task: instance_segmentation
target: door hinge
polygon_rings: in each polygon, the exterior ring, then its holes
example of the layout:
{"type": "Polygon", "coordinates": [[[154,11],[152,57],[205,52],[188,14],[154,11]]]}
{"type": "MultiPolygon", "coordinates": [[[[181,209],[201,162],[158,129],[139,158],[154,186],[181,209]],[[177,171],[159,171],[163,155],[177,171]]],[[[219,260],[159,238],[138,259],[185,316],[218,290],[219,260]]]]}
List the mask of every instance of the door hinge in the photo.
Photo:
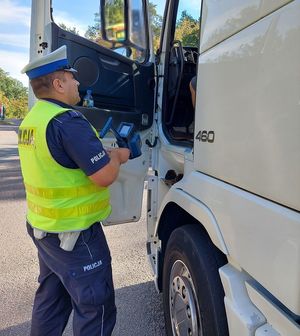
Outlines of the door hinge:
{"type": "Polygon", "coordinates": [[[41,46],[44,51],[47,47],[48,49],[48,43],[47,42],[43,42],[39,44],[40,48],[41,46]]]}
{"type": "Polygon", "coordinates": [[[151,148],[154,148],[157,144],[158,140],[158,136],[156,136],[152,145],[150,141],[148,140],[150,139],[146,139],[145,143],[151,148]]]}

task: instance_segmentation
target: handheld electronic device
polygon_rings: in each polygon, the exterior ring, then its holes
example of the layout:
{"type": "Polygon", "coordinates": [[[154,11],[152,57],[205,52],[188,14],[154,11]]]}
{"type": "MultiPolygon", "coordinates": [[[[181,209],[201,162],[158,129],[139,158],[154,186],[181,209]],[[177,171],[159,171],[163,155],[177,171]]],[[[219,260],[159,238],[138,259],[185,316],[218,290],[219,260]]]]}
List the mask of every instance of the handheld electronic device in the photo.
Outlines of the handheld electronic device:
{"type": "Polygon", "coordinates": [[[100,138],[104,138],[104,137],[110,129],[116,138],[118,146],[121,148],[128,148],[130,151],[130,155],[129,159],[133,159],[138,157],[142,154],[141,151],[142,142],[139,134],[135,132],[134,124],[126,122],[121,122],[116,130],[112,125],[112,116],[107,121],[99,134],[100,138]]]}

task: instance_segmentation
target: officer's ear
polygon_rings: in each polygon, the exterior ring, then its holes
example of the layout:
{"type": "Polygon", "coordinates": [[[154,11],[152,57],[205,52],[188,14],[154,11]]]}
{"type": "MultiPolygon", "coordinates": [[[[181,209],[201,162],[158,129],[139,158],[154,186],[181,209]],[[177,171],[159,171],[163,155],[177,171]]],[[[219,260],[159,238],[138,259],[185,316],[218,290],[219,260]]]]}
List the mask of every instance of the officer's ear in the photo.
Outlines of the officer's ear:
{"type": "Polygon", "coordinates": [[[52,85],[54,90],[59,93],[63,93],[65,92],[64,85],[65,80],[64,75],[62,72],[57,72],[52,81],[52,85]]]}
{"type": "Polygon", "coordinates": [[[53,88],[56,92],[63,93],[64,90],[60,79],[56,78],[52,81],[52,84],[53,88]]]}

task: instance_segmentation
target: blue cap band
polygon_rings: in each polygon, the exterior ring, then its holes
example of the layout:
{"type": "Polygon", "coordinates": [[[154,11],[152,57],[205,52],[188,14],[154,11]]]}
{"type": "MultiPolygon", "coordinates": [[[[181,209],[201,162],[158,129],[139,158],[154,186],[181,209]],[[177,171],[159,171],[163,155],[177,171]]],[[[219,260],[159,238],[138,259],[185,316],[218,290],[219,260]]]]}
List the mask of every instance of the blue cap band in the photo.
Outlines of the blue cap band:
{"type": "Polygon", "coordinates": [[[65,69],[63,68],[68,66],[68,60],[66,59],[62,59],[57,61],[43,65],[34,69],[30,70],[27,72],[26,73],[29,78],[29,79],[33,79],[59,70],[61,70],[65,69]]]}

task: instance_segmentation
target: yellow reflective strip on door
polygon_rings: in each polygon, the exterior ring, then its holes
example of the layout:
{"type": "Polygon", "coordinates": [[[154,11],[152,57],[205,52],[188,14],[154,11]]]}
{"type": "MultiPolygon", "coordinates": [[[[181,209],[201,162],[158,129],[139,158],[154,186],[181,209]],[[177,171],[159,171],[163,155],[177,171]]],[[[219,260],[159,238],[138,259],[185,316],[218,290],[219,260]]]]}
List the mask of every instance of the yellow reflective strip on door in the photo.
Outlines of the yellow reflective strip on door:
{"type": "Polygon", "coordinates": [[[27,199],[28,208],[35,214],[54,219],[59,219],[74,218],[94,213],[98,211],[105,210],[109,205],[109,199],[104,199],[91,204],[69,208],[55,209],[46,208],[38,205],[28,200],[27,199]]]}
{"type": "Polygon", "coordinates": [[[65,188],[40,188],[34,187],[26,183],[25,184],[25,188],[27,192],[36,196],[37,196],[48,199],[71,198],[73,198],[87,195],[101,191],[102,191],[107,188],[96,186],[98,185],[91,184],[84,186],[65,188]]]}

